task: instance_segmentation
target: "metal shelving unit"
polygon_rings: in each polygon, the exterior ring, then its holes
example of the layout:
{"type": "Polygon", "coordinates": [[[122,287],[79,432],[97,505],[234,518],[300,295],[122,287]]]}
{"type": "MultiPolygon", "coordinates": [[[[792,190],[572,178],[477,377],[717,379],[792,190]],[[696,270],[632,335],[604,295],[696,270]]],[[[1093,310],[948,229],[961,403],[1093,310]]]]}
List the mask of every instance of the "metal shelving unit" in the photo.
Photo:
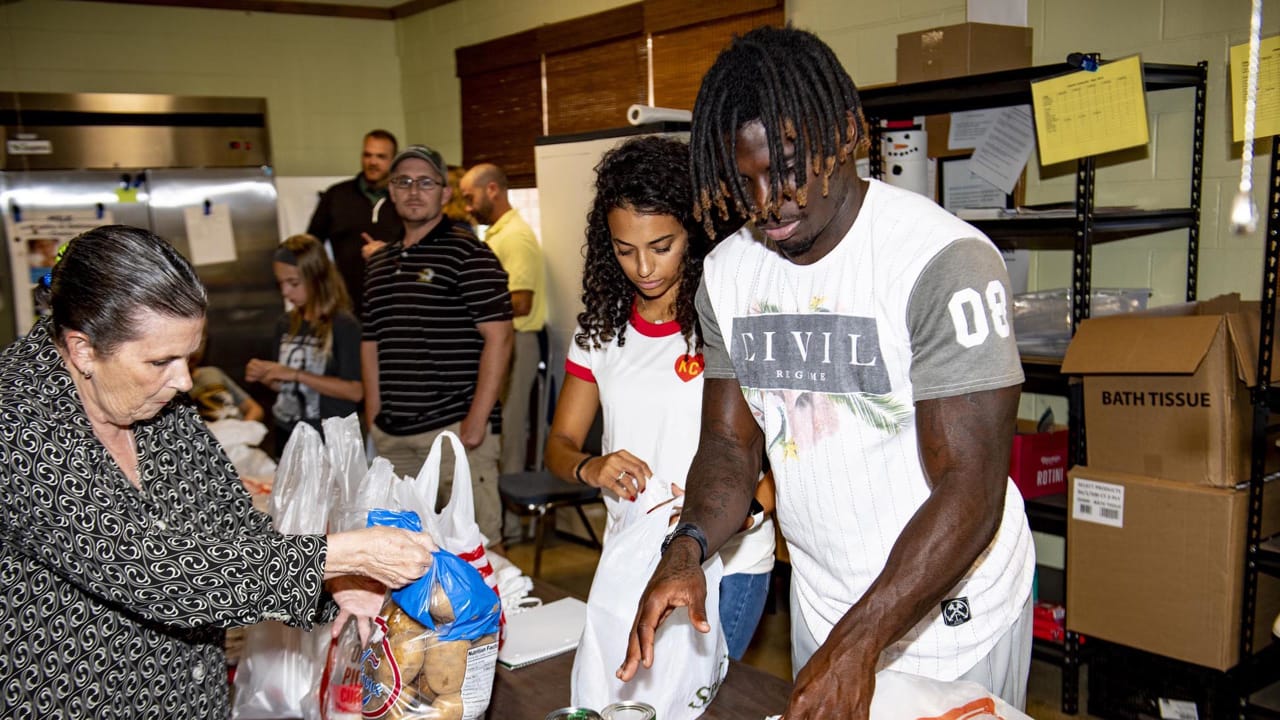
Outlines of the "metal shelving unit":
{"type": "Polygon", "coordinates": [[[1279,280],[1277,274],[1280,270],[1280,187],[1280,137],[1273,137],[1264,252],[1261,317],[1257,366],[1257,384],[1253,393],[1253,416],[1246,551],[1240,639],[1240,664],[1233,672],[1244,717],[1276,717],[1280,715],[1250,703],[1247,699],[1252,692],[1280,680],[1280,643],[1273,643],[1256,654],[1252,621],[1255,616],[1259,575],[1264,574],[1280,578],[1280,552],[1263,547],[1262,529],[1263,489],[1267,478],[1266,463],[1271,413],[1280,411],[1280,389],[1270,385],[1279,280]]]}
{"type": "MultiPolygon", "coordinates": [[[[1187,301],[1196,299],[1207,76],[1207,61],[1195,65],[1143,64],[1146,92],[1192,88],[1195,97],[1190,198],[1187,207],[1160,209],[1097,208],[1095,204],[1096,158],[1078,160],[1073,207],[1063,216],[1035,216],[972,221],[1002,249],[1063,250],[1072,251],[1072,332],[1090,313],[1092,247],[1097,244],[1171,230],[1187,230],[1187,301]]],[[[961,111],[1032,104],[1032,82],[1079,70],[1076,66],[1062,63],[933,81],[866,89],[860,94],[871,137],[869,152],[873,176],[882,176],[879,121],[961,111]]],[[[1060,372],[1060,359],[1024,357],[1025,391],[1064,396],[1069,399],[1070,465],[1086,456],[1082,401],[1078,384],[1071,384],[1060,372]]],[[[1033,655],[1062,667],[1062,710],[1069,715],[1078,712],[1078,689],[1081,648],[1077,634],[1068,632],[1062,645],[1036,641],[1033,655]]],[[[1028,515],[1034,530],[1066,536],[1066,504],[1028,501],[1028,515]]]]}

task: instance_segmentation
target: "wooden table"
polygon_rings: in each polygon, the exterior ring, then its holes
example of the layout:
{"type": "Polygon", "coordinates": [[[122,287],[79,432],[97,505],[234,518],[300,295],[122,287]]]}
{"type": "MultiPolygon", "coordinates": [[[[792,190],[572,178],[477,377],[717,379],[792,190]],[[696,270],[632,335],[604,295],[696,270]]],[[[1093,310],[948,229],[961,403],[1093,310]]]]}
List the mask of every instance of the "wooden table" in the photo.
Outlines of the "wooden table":
{"type": "MultiPolygon", "coordinates": [[[[574,653],[570,652],[513,671],[498,664],[492,698],[485,717],[490,720],[542,720],[547,712],[570,705],[570,679],[574,653]]],[[[761,720],[767,716],[781,714],[785,708],[791,689],[790,683],[751,666],[731,660],[729,669],[715,699],[702,717],[711,720],[761,720]]],[[[536,580],[531,594],[548,602],[567,596],[566,592],[536,580]]]]}

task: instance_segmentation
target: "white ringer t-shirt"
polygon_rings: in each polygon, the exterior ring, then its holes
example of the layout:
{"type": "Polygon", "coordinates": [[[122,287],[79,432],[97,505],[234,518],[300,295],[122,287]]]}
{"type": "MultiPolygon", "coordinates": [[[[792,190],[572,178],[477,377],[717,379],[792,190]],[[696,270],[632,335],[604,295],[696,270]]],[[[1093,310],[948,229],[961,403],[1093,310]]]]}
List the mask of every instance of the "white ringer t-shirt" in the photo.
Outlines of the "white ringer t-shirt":
{"type": "MultiPolygon", "coordinates": [[[[670,496],[672,483],[683,489],[699,439],[703,382],[703,359],[701,353],[692,354],[676,322],[650,323],[633,310],[621,347],[616,337],[602,348],[587,351],[570,341],[565,372],[598,386],[603,417],[602,451],[606,454],[624,449],[646,462],[654,473],[650,481],[670,496]]],[[[725,575],[737,573],[759,574],[771,570],[774,559],[774,523],[767,516],[765,522],[744,533],[735,534],[720,550],[725,575]]],[[[607,543],[623,503],[630,502],[607,490],[603,493],[608,513],[604,538],[607,543]]],[[[574,337],[583,331],[577,327],[574,337]]]]}

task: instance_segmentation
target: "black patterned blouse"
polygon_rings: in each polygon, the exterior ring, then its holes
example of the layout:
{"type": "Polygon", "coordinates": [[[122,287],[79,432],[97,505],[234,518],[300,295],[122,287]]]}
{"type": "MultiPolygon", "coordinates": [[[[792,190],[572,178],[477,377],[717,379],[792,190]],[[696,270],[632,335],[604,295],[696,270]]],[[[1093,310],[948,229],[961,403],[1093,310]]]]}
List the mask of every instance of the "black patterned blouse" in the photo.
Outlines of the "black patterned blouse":
{"type": "Polygon", "coordinates": [[[150,421],[135,424],[142,491],[132,486],[94,435],[74,385],[51,341],[49,321],[39,321],[29,334],[0,353],[0,718],[225,718],[229,707],[223,650],[224,628],[275,619],[306,627],[333,614],[333,604],[321,590],[326,543],[320,536],[282,536],[274,531],[269,517],[254,510],[229,461],[193,410],[174,401],[150,421]]]}

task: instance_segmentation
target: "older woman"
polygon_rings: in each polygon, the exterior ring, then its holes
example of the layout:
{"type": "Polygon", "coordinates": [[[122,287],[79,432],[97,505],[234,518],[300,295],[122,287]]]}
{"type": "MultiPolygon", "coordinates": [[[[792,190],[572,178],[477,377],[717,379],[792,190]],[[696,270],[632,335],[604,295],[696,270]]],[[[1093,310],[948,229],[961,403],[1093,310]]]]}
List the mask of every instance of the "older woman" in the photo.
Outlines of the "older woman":
{"type": "Polygon", "coordinates": [[[358,614],[376,613],[382,588],[365,577],[395,588],[418,578],[431,561],[429,537],[383,527],[324,536],[284,536],[273,531],[268,517],[253,510],[230,462],[192,409],[173,399],[191,386],[186,357],[200,345],[207,297],[190,264],[163,240],[146,231],[121,225],[91,230],[72,240],[51,274],[51,315],[0,354],[0,699],[6,717],[224,718],[228,710],[223,648],[224,628],[276,619],[304,627],[333,616],[335,605],[358,614]]]}

